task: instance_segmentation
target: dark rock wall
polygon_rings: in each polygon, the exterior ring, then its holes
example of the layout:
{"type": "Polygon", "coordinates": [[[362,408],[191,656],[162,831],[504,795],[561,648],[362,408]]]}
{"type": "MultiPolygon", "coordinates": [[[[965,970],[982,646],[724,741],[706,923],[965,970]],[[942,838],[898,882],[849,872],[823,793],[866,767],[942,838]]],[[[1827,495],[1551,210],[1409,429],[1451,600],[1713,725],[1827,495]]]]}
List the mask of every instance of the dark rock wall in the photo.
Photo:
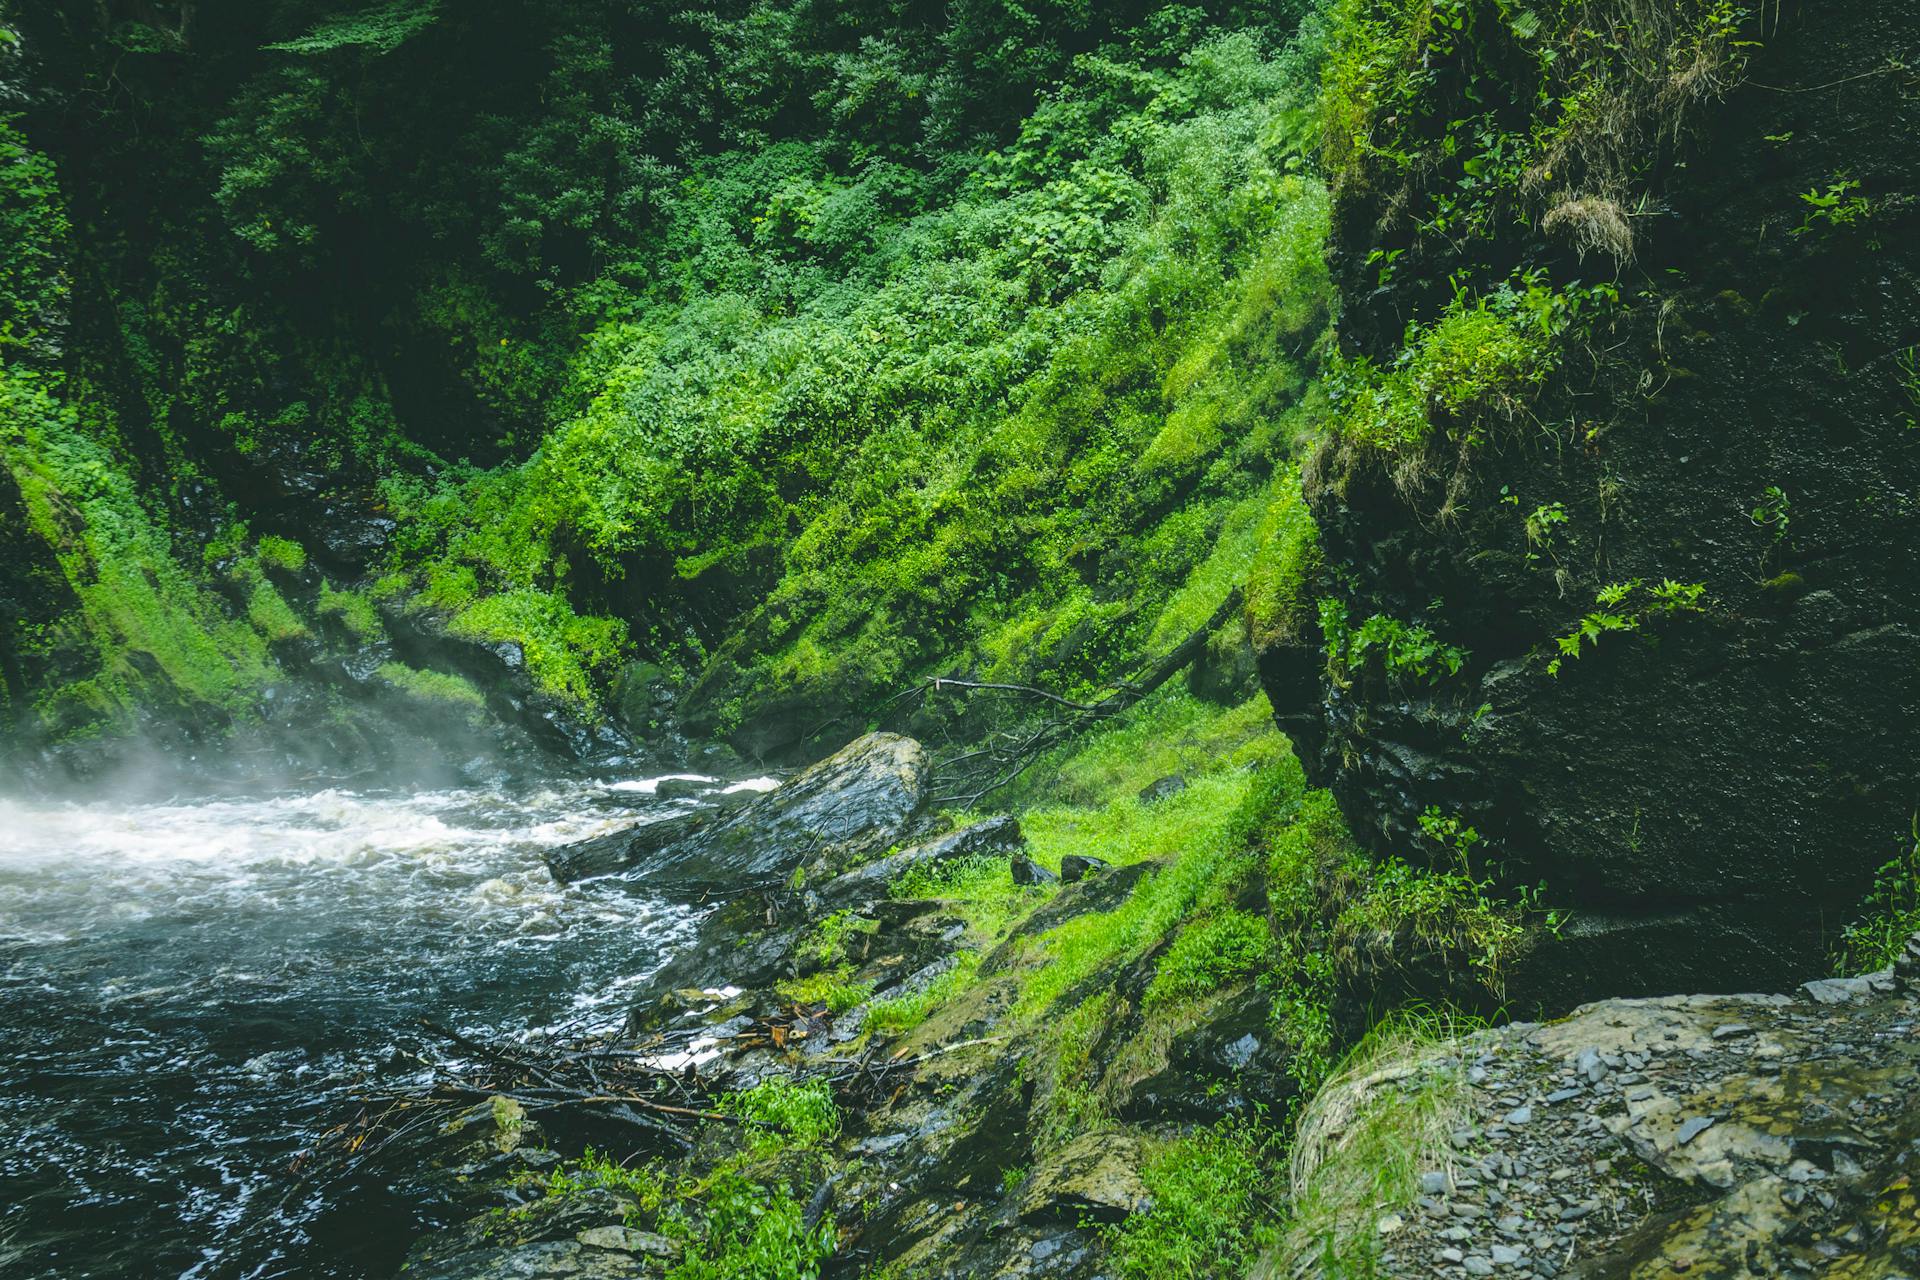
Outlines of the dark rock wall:
{"type": "MultiPolygon", "coordinates": [[[[1433,805],[1476,826],[1514,882],[1546,881],[1549,898],[1575,907],[1574,923],[1519,976],[1516,995],[1552,1006],[1590,994],[1777,988],[1820,970],[1878,867],[1909,843],[1920,784],[1920,382],[1912,368],[1920,331],[1920,215],[1912,140],[1920,136],[1920,72],[1892,61],[1920,47],[1920,4],[1854,0],[1773,15],[1742,87],[1706,110],[1655,173],[1635,225],[1638,261],[1621,272],[1624,312],[1566,357],[1536,409],[1545,429],[1518,425],[1466,457],[1449,515],[1437,515],[1444,480],[1408,497],[1383,469],[1324,456],[1309,493],[1336,591],[1356,619],[1378,611],[1411,619],[1441,601],[1445,638],[1472,653],[1460,676],[1420,689],[1374,671],[1342,687],[1326,678],[1317,636],[1261,654],[1262,676],[1314,779],[1333,788],[1358,836],[1384,853],[1420,849],[1419,814],[1433,805]],[[1545,665],[1603,585],[1635,579],[1705,584],[1707,609],[1605,637],[1553,677],[1545,665]],[[1806,194],[1847,179],[1870,205],[1851,225],[1808,224],[1806,194]],[[1570,517],[1551,550],[1527,544],[1525,514],[1558,501],[1570,517]],[[1787,494],[1787,529],[1751,515],[1771,487],[1787,494]]],[[[1335,214],[1347,346],[1385,361],[1447,271],[1447,246],[1421,242],[1402,262],[1402,286],[1377,290],[1368,249],[1409,233],[1391,209],[1355,196],[1335,214]]],[[[1462,257],[1548,264],[1558,280],[1608,278],[1612,264],[1519,236],[1511,246],[1460,245],[1462,257]]]]}

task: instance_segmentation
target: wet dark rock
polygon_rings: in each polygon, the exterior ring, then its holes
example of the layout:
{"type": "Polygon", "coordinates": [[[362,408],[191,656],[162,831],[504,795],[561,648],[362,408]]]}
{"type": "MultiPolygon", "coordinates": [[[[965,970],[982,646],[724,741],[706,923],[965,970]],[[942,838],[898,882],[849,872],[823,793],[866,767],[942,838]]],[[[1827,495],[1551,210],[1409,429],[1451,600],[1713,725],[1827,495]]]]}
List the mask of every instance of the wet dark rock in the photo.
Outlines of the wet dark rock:
{"type": "Polygon", "coordinates": [[[1061,878],[1059,874],[1035,862],[1022,854],[1012,859],[1010,863],[1010,871],[1013,882],[1018,885],[1035,886],[1057,883],[1061,878]]]}
{"type": "Polygon", "coordinates": [[[1024,1222],[1115,1222],[1152,1207],[1152,1198],[1139,1175],[1146,1151],[1139,1137],[1123,1133],[1093,1133],[1075,1139],[1033,1169],[1021,1189],[1019,1216],[1024,1222]]]}
{"type": "Polygon", "coordinates": [[[1920,990],[1920,932],[1908,938],[1892,969],[1892,979],[1907,991],[1920,990]]]}
{"type": "Polygon", "coordinates": [[[685,815],[552,851],[546,856],[550,869],[562,883],[617,872],[633,875],[651,891],[695,895],[717,888],[730,892],[782,883],[804,868],[835,868],[893,844],[924,805],[927,768],[925,753],[917,742],[891,734],[869,734],[767,793],[757,795],[731,812],[685,815]]]}
{"type": "Polygon", "coordinates": [[[1288,1072],[1293,1052],[1272,1024],[1272,999],[1253,986],[1225,995],[1194,1024],[1174,1034],[1168,1044],[1161,1067],[1123,1089],[1116,1109],[1123,1118],[1137,1122],[1172,1121],[1211,1123],[1236,1116],[1281,1112],[1299,1093],[1298,1081],[1288,1072]]]}
{"type": "Polygon", "coordinates": [[[691,799],[704,796],[717,790],[717,784],[710,778],[666,777],[656,782],[654,794],[657,798],[666,801],[691,799]]]}
{"type": "Polygon", "coordinates": [[[822,905],[830,909],[886,896],[888,884],[916,867],[931,866],[963,858],[1011,855],[1026,844],[1017,819],[1011,816],[1000,816],[921,842],[859,866],[824,883],[815,890],[822,905]]]}
{"type": "Polygon", "coordinates": [[[1163,777],[1149,784],[1139,792],[1139,798],[1143,803],[1152,804],[1168,799],[1185,791],[1189,784],[1184,776],[1175,774],[1163,777]]]}
{"type": "Polygon", "coordinates": [[[554,878],[563,884],[635,869],[647,865],[648,860],[697,832],[714,819],[713,813],[697,811],[670,815],[616,832],[549,850],[543,856],[554,878]]]}
{"type": "Polygon", "coordinates": [[[507,1213],[477,1218],[459,1229],[427,1237],[409,1253],[403,1275],[438,1280],[631,1280],[664,1275],[668,1264],[679,1252],[678,1246],[661,1236],[625,1226],[625,1218],[637,1208],[635,1201],[603,1189],[592,1189],[571,1196],[537,1199],[507,1213]]]}
{"type": "MultiPolygon", "coordinates": [[[[1920,449],[1891,377],[1837,375],[1910,345],[1920,328],[1920,238],[1911,233],[1909,138],[1920,132],[1920,98],[1849,78],[1913,39],[1912,9],[1875,0],[1841,0],[1819,8],[1817,38],[1769,39],[1754,51],[1750,83],[1693,113],[1699,132],[1652,169],[1646,204],[1669,213],[1635,221],[1639,266],[1673,285],[1625,302],[1596,341],[1600,367],[1576,352],[1546,388],[1529,421],[1582,423],[1580,448],[1512,438],[1474,452],[1441,442],[1431,486],[1360,457],[1322,456],[1305,470],[1332,591],[1355,624],[1374,615],[1429,624],[1469,655],[1459,675],[1427,687],[1370,664],[1333,683],[1318,627],[1261,654],[1263,683],[1313,782],[1331,787],[1360,841],[1385,853],[1428,847],[1419,818],[1432,805],[1478,829],[1481,855],[1574,910],[1563,938],[1547,940],[1509,976],[1509,1003],[1557,1012],[1599,995],[1782,989],[1823,968],[1833,921],[1851,919],[1879,864],[1910,843],[1916,760],[1920,760],[1920,607],[1910,549],[1920,541],[1920,510],[1911,501],[1859,502],[1860,493],[1920,493],[1920,449]],[[1647,620],[1638,632],[1609,635],[1550,677],[1545,663],[1608,582],[1703,583],[1705,613],[1647,620]],[[1790,234],[1805,216],[1795,193],[1828,188],[1834,174],[1881,175],[1900,233],[1790,234]],[[1526,513],[1543,502],[1563,503],[1568,520],[1549,557],[1526,543],[1526,513]],[[1789,494],[1795,523],[1781,538],[1749,514],[1770,486],[1789,494]],[[1816,112],[1779,86],[1833,85],[1816,112]],[[1792,592],[1767,587],[1797,574],[1792,592]]],[[[1596,277],[1523,229],[1465,248],[1412,226],[1406,192],[1358,181],[1336,203],[1332,241],[1348,352],[1390,362],[1410,321],[1440,314],[1450,272],[1469,261],[1548,266],[1558,281],[1596,277]],[[1374,248],[1403,252],[1390,286],[1380,286],[1374,248]]],[[[1510,55],[1473,46],[1477,77],[1510,55]]],[[[1422,170],[1409,183],[1451,182],[1422,170]]],[[[1476,78],[1497,100],[1507,87],[1476,78]]]]}
{"type": "Polygon", "coordinates": [[[982,963],[980,972],[989,974],[999,971],[1020,949],[1026,940],[1041,935],[1067,921],[1083,915],[1113,911],[1123,904],[1141,878],[1159,868],[1159,862],[1140,862],[1116,868],[1109,873],[1066,886],[1051,900],[1030,913],[982,963]]]}
{"type": "Polygon", "coordinates": [[[1068,854],[1061,859],[1060,878],[1065,883],[1071,884],[1110,868],[1112,864],[1103,859],[1088,855],[1068,854]]]}

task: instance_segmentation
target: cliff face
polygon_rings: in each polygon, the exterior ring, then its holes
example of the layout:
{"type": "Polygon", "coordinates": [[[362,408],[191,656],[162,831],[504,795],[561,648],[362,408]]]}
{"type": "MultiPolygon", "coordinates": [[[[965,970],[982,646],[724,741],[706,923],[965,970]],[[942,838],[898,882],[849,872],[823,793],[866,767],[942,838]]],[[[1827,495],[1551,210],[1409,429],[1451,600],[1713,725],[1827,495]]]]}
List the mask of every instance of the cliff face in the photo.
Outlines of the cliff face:
{"type": "MultiPolygon", "coordinates": [[[[1464,34],[1427,36],[1428,114],[1410,120],[1376,97],[1371,142],[1399,129],[1401,165],[1362,153],[1336,185],[1335,242],[1346,352],[1392,369],[1442,310],[1448,280],[1551,281],[1595,307],[1593,320],[1566,328],[1524,408],[1474,422],[1452,402],[1429,401],[1432,438],[1390,454],[1333,439],[1307,477],[1327,570],[1321,587],[1348,621],[1373,616],[1418,623],[1460,668],[1427,680],[1387,642],[1371,646],[1307,626],[1261,655],[1267,689],[1316,780],[1332,787],[1361,838],[1388,852],[1434,847],[1429,806],[1480,833],[1475,859],[1575,910],[1557,945],[1539,948],[1514,993],[1549,1005],[1600,987],[1612,994],[1773,988],[1819,968],[1879,866],[1910,842],[1920,766],[1920,582],[1912,557],[1920,521],[1920,273],[1910,141],[1920,124],[1920,75],[1891,59],[1920,38],[1920,5],[1859,0],[1743,22],[1714,65],[1658,67],[1637,121],[1617,111],[1613,159],[1536,153],[1499,220],[1443,220],[1494,161],[1440,137],[1484,101],[1509,122],[1548,110],[1522,25],[1469,5],[1464,34]],[[1619,297],[1578,292],[1575,280],[1606,282],[1619,297]]],[[[1619,25],[1636,20],[1621,3],[1596,7],[1619,25]]]]}

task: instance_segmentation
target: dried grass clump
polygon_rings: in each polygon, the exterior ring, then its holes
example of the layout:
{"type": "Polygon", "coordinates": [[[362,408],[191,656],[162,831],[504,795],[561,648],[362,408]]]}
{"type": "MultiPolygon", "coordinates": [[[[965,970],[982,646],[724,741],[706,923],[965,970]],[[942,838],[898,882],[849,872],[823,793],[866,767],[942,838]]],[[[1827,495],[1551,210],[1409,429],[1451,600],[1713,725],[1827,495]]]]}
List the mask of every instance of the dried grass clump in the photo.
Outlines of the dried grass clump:
{"type": "Polygon", "coordinates": [[[1406,1209],[1417,1198],[1419,1174],[1438,1169],[1450,1177],[1455,1154],[1449,1138],[1467,1116],[1466,1045],[1461,1038],[1481,1024],[1443,1013],[1424,1010],[1399,1013],[1376,1027],[1306,1107],[1296,1138],[1290,1166],[1289,1225],[1282,1245],[1254,1274],[1280,1277],[1364,1274],[1380,1241],[1378,1222],[1389,1212],[1406,1209]]]}
{"type": "Polygon", "coordinates": [[[1542,221],[1542,231],[1567,239],[1583,262],[1589,253],[1605,252],[1619,265],[1626,265],[1633,260],[1635,244],[1634,232],[1627,211],[1617,200],[1600,196],[1565,197],[1548,211],[1542,221]]]}

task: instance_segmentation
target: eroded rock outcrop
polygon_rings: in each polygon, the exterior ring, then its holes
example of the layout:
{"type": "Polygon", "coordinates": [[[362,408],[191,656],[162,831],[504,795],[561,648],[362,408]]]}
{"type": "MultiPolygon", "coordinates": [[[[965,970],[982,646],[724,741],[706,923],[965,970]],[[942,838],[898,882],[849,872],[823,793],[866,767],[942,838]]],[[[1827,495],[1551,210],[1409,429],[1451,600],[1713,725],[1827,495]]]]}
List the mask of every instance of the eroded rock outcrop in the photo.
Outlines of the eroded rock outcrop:
{"type": "Polygon", "coordinates": [[[928,767],[925,750],[913,739],[877,732],[862,737],[774,789],[736,808],[699,810],[561,848],[547,855],[549,868],[562,883],[617,873],[636,875],[653,891],[699,893],[718,885],[734,891],[784,880],[797,871],[828,875],[899,842],[925,804],[928,767]]]}
{"type": "MultiPolygon", "coordinates": [[[[1345,348],[1386,368],[1402,356],[1409,320],[1431,326],[1448,313],[1455,275],[1478,282],[1494,312],[1543,280],[1593,304],[1524,409],[1474,423],[1431,403],[1432,435],[1420,449],[1331,443],[1306,474],[1328,574],[1321,586],[1352,626],[1379,625],[1333,664],[1314,618],[1261,654],[1265,686],[1315,781],[1332,787],[1357,835],[1382,853],[1441,855],[1419,821],[1430,806],[1478,830],[1480,858],[1576,910],[1573,924],[1514,976],[1512,999],[1558,1010],[1599,995],[1780,988],[1823,966],[1831,930],[1852,917],[1878,866],[1906,846],[1920,778],[1920,596],[1910,555],[1920,531],[1920,446],[1910,359],[1920,332],[1920,251],[1910,139],[1920,127],[1913,73],[1886,62],[1920,32],[1913,5],[1847,0],[1736,33],[1753,44],[1654,68],[1638,99],[1612,103],[1614,128],[1644,130],[1645,146],[1607,172],[1591,154],[1518,175],[1491,237],[1458,236],[1423,221],[1437,207],[1461,209],[1496,178],[1460,118],[1527,138],[1539,44],[1479,5],[1471,39],[1435,30],[1417,73],[1420,117],[1376,118],[1379,149],[1338,179],[1334,235],[1345,348]],[[1631,235],[1611,253],[1561,235],[1581,205],[1561,198],[1584,183],[1609,188],[1631,235]],[[1696,607],[1664,608],[1653,590],[1701,590],[1696,607]],[[1434,160],[1396,171],[1387,154],[1396,145],[1434,160]],[[1418,645],[1456,646],[1458,673],[1418,645]],[[1617,304],[1579,293],[1598,280],[1619,293],[1617,304]]],[[[1598,6],[1584,22],[1615,22],[1629,45],[1650,27],[1622,6],[1598,6]]],[[[1568,36],[1561,62],[1606,56],[1568,36]]],[[[1660,21],[1694,21],[1682,5],[1660,21]]]]}
{"type": "Polygon", "coordinates": [[[1793,995],[1692,996],[1598,1002],[1557,1023],[1518,1023],[1377,1067],[1368,1078],[1330,1091],[1315,1106],[1336,1116],[1330,1132],[1315,1133],[1299,1191],[1340,1172],[1343,1130],[1359,1128],[1367,1112],[1414,1094],[1438,1097],[1451,1133],[1400,1202],[1362,1206],[1334,1240],[1333,1255],[1373,1254],[1382,1275],[1459,1277],[1894,1276],[1920,1273],[1920,1045],[1920,998],[1885,972],[1858,979],[1811,983],[1793,995]]]}

